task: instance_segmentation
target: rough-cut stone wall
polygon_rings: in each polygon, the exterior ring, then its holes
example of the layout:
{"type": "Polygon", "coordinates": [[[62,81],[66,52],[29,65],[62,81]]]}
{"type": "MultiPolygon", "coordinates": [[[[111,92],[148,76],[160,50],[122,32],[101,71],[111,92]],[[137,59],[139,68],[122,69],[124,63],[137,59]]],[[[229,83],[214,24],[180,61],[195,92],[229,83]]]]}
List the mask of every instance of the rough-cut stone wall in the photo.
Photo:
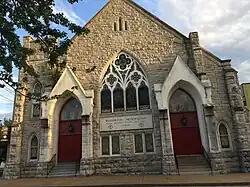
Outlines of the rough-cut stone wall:
{"type": "MultiPolygon", "coordinates": [[[[102,174],[137,174],[141,173],[168,174],[175,173],[176,167],[174,161],[174,156],[171,152],[170,139],[170,131],[168,124],[168,120],[162,116],[160,127],[160,113],[157,106],[153,85],[159,83],[163,83],[172,67],[174,60],[178,54],[188,65],[193,72],[200,74],[205,73],[212,85],[212,101],[214,105],[214,116],[212,121],[208,124],[214,137],[216,137],[217,127],[220,121],[225,122],[229,128],[233,147],[232,151],[224,151],[216,153],[211,153],[212,164],[214,169],[221,173],[228,171],[235,171],[239,168],[237,146],[236,141],[238,137],[229,100],[229,96],[225,79],[225,75],[222,64],[220,60],[198,47],[194,46],[192,42],[199,45],[198,36],[194,32],[192,40],[180,34],[161,23],[137,7],[125,0],[113,0],[95,17],[86,26],[91,30],[87,36],[74,36],[72,44],[68,51],[67,60],[69,66],[76,69],[74,72],[76,76],[85,90],[94,90],[94,108],[91,121],[93,126],[93,158],[82,158],[81,163],[81,169],[80,173],[83,175],[102,174]],[[154,128],[147,130],[139,130],[108,132],[100,132],[100,84],[108,65],[115,56],[122,51],[128,53],[139,62],[146,74],[149,82],[150,90],[150,95],[154,128]],[[100,135],[112,134],[113,133],[119,134],[121,138],[121,156],[108,158],[100,157],[101,153],[100,146],[100,135]],[[155,153],[138,155],[134,154],[133,145],[133,132],[146,132],[151,131],[154,135],[155,145],[155,153]],[[119,18],[122,19],[123,27],[125,20],[128,25],[128,29],[119,30],[119,18]],[[166,136],[161,134],[163,128],[166,128],[165,132],[169,133],[166,136]],[[118,30],[114,32],[114,21],[118,30]],[[167,154],[162,155],[164,149],[167,154]],[[164,141],[160,137],[165,137],[164,141]]],[[[11,141],[14,146],[10,146],[10,163],[7,163],[6,176],[10,176],[11,171],[15,171],[17,177],[21,175],[25,177],[38,175],[40,177],[45,175],[46,163],[38,163],[31,166],[28,160],[28,139],[32,133],[36,133],[40,142],[40,146],[47,146],[44,135],[48,132],[40,127],[40,120],[31,118],[31,112],[32,102],[18,95],[16,104],[20,104],[15,109],[15,113],[17,122],[22,122],[19,129],[11,137],[11,141]],[[16,157],[12,155],[18,150],[16,157]],[[21,162],[23,169],[20,169],[20,164],[21,162]]],[[[28,58],[28,62],[34,65],[41,75],[39,79],[45,91],[52,91],[50,75],[46,73],[45,56],[37,49],[35,54],[28,58]]],[[[25,38],[24,45],[36,49],[39,47],[31,38],[25,38]]],[[[27,87],[28,92],[32,89],[36,81],[35,79],[29,77],[27,87]]],[[[211,144],[215,145],[219,150],[217,141],[211,138],[211,144]]],[[[248,159],[248,152],[244,152],[242,157],[248,159]]],[[[19,79],[21,81],[24,75],[21,71],[19,79]]]]}
{"type": "MultiPolygon", "coordinates": [[[[95,104],[93,116],[93,139],[94,157],[100,157],[100,126],[99,122],[100,110],[100,81],[104,74],[110,60],[122,50],[126,52],[139,61],[147,75],[150,87],[152,109],[154,125],[154,129],[153,130],[157,146],[156,153],[161,154],[160,132],[159,123],[159,114],[156,103],[153,87],[154,83],[162,83],[170,70],[177,54],[187,61],[187,56],[185,40],[188,40],[183,36],[179,35],[175,32],[169,30],[161,24],[154,21],[146,14],[126,1],[120,0],[112,1],[103,9],[101,13],[94,18],[88,25],[90,32],[87,36],[78,36],[73,39],[73,43],[68,52],[67,60],[69,65],[76,68],[75,74],[85,89],[94,89],[95,93],[95,97],[94,102],[95,104]],[[113,31],[114,22],[118,22],[120,16],[123,21],[127,21],[128,25],[128,30],[118,31],[113,31]],[[87,73],[89,67],[90,69],[95,66],[94,71],[87,73]]],[[[126,131],[122,133],[130,133],[126,131]]]]}
{"type": "Polygon", "coordinates": [[[40,145],[41,141],[41,134],[43,131],[40,127],[40,118],[32,118],[32,102],[35,102],[26,97],[28,92],[32,92],[35,84],[39,81],[43,86],[42,91],[46,90],[51,84],[50,74],[48,73],[48,69],[45,62],[45,58],[44,53],[40,51],[40,46],[30,37],[24,37],[23,43],[24,47],[34,50],[34,54],[28,57],[27,62],[28,64],[33,66],[35,70],[39,75],[39,78],[32,77],[20,70],[19,75],[19,83],[26,88],[20,91],[23,93],[21,94],[17,91],[16,96],[14,110],[14,117],[13,126],[11,134],[9,156],[4,173],[4,177],[8,178],[27,177],[35,177],[38,175],[43,175],[40,171],[37,175],[37,162],[30,164],[28,156],[29,139],[32,134],[36,134],[40,145]]]}

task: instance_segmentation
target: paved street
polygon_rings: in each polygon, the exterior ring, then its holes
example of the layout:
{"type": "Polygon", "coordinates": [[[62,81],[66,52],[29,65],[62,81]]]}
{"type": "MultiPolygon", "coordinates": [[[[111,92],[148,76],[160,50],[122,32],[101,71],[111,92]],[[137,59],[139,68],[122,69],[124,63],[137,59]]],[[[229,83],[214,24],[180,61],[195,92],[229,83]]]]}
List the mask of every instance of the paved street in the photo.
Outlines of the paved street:
{"type": "Polygon", "coordinates": [[[250,174],[239,173],[237,174],[220,175],[212,176],[197,175],[169,176],[98,176],[88,177],[66,178],[52,178],[48,179],[44,178],[40,179],[28,179],[6,180],[0,180],[0,185],[1,187],[5,186],[10,187],[31,187],[39,186],[37,187],[48,186],[55,186],[59,187],[66,186],[250,186],[250,174]]]}

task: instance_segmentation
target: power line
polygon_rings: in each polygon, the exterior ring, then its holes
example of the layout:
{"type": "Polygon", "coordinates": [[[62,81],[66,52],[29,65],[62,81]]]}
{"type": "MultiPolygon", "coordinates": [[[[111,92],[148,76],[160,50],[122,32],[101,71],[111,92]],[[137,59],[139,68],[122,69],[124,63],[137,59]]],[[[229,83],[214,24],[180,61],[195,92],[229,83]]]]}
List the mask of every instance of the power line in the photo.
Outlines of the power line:
{"type": "Polygon", "coordinates": [[[13,95],[16,95],[14,93],[6,88],[4,88],[6,91],[13,95]]]}
{"type": "Polygon", "coordinates": [[[7,100],[13,103],[15,102],[13,101],[1,94],[0,95],[1,96],[7,100]]]}

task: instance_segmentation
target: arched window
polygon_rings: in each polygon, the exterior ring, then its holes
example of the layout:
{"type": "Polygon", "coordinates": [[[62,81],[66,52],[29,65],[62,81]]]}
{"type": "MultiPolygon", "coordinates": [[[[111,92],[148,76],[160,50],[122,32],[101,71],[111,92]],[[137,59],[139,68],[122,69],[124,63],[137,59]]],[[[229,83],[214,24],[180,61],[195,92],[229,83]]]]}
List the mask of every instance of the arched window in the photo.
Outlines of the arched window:
{"type": "Polygon", "coordinates": [[[38,139],[36,135],[33,135],[30,141],[30,160],[36,160],[38,159],[39,147],[38,139]]]}
{"type": "Polygon", "coordinates": [[[42,86],[40,82],[37,82],[34,87],[33,90],[33,94],[34,96],[39,98],[40,96],[41,98],[42,92],[42,86]]]}
{"type": "Polygon", "coordinates": [[[110,64],[102,82],[101,95],[101,109],[102,113],[109,112],[125,111],[136,110],[141,110],[150,109],[149,92],[148,82],[144,73],[139,65],[137,61],[130,56],[124,53],[120,53],[114,61],[110,64]]]}
{"type": "Polygon", "coordinates": [[[229,149],[230,147],[229,136],[227,128],[222,122],[219,126],[219,131],[220,145],[222,149],[229,149]]]}
{"type": "Polygon", "coordinates": [[[61,118],[59,119],[64,120],[70,120],[81,119],[82,109],[81,103],[76,99],[74,98],[72,98],[67,101],[67,102],[64,106],[61,112],[61,118]]]}
{"type": "Polygon", "coordinates": [[[37,118],[41,116],[41,104],[39,100],[40,97],[41,99],[42,93],[42,84],[39,82],[38,82],[34,85],[33,90],[32,99],[33,97],[32,104],[32,116],[33,118],[37,118]]]}
{"type": "Polygon", "coordinates": [[[196,111],[196,107],[194,102],[192,98],[184,91],[180,89],[177,89],[173,94],[170,99],[170,103],[169,101],[170,107],[170,112],[191,112],[196,111]]]}

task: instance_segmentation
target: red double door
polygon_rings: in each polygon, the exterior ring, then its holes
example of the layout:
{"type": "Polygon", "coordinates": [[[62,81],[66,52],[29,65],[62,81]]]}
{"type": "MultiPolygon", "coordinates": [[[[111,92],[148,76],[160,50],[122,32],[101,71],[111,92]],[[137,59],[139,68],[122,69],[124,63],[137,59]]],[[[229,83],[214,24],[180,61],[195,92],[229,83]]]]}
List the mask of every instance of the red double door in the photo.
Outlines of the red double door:
{"type": "Polygon", "coordinates": [[[72,162],[77,161],[81,158],[82,150],[82,129],[81,120],[72,120],[68,121],[60,121],[59,126],[59,132],[58,151],[58,162],[72,162]]]}
{"type": "Polygon", "coordinates": [[[170,113],[171,122],[171,126],[173,143],[174,150],[176,155],[185,155],[198,154],[202,153],[202,146],[199,128],[198,120],[197,116],[197,112],[179,112],[177,113],[170,113]]]}

